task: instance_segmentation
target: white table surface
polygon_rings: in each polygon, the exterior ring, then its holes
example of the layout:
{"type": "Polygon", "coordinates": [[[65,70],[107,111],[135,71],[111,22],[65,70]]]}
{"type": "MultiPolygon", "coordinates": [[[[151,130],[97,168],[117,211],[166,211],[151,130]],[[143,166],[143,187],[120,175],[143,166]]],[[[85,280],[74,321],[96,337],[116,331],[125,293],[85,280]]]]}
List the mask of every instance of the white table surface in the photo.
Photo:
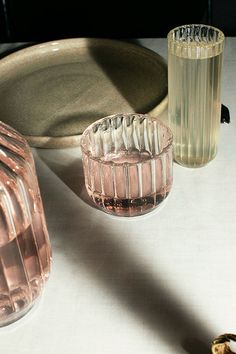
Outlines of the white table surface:
{"type": "MultiPolygon", "coordinates": [[[[232,123],[221,125],[220,147],[216,158],[202,169],[187,169],[174,163],[174,182],[171,194],[163,208],[146,216],[133,219],[114,218],[96,209],[89,204],[85,191],[79,148],[59,150],[34,150],[35,158],[53,252],[52,272],[40,302],[23,318],[10,326],[0,329],[0,354],[7,354],[157,354],[176,354],[180,353],[205,354],[209,352],[210,342],[215,336],[227,332],[236,332],[236,206],[236,119],[236,38],[226,38],[222,102],[230,108],[232,123]]],[[[166,57],[167,52],[166,39],[143,39],[141,43],[166,57]]]]}

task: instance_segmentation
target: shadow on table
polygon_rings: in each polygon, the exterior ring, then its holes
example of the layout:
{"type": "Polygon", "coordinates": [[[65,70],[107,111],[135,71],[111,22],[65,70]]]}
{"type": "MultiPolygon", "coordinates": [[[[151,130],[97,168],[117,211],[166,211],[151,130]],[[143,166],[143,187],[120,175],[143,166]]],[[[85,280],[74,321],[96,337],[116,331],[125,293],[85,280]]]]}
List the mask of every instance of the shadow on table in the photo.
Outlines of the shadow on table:
{"type": "MultiPolygon", "coordinates": [[[[92,278],[101,283],[108,291],[146,326],[176,348],[176,352],[183,350],[190,354],[210,354],[209,346],[214,334],[206,326],[201,318],[196,316],[192,310],[174,293],[168,291],[168,285],[158,278],[158,268],[155,272],[155,276],[141,266],[140,262],[128,246],[128,242],[123,243],[121,239],[116,237],[114,228],[110,231],[109,226],[114,220],[108,216],[108,224],[102,225],[99,218],[95,218],[88,205],[83,209],[77,199],[84,191],[80,180],[83,175],[81,162],[77,160],[75,164],[63,168],[63,174],[60,166],[56,166],[56,159],[50,164],[50,159],[45,158],[46,154],[42,154],[47,165],[75,194],[72,199],[60,186],[60,182],[52,186],[47,183],[46,172],[41,174],[40,183],[46,215],[51,215],[47,225],[57,225],[58,220],[66,220],[65,228],[67,243],[64,238],[58,238],[55,234],[53,241],[68,257],[68,261],[84,267],[92,278]],[[71,178],[77,174],[77,181],[71,178]],[[78,218],[80,222],[80,230],[78,230],[78,218]],[[77,182],[77,189],[75,187],[75,182],[77,182]],[[78,176],[80,181],[78,187],[78,176]]],[[[37,168],[47,169],[43,161],[39,161],[37,168]]]]}
{"type": "MultiPolygon", "coordinates": [[[[98,209],[91,200],[87,193],[85,186],[84,179],[83,167],[81,158],[73,157],[69,158],[68,153],[69,149],[38,149],[37,154],[40,158],[60,179],[78,196],[87,204],[91,207],[98,209]]],[[[78,148],[75,148],[79,154],[78,148]]]]}

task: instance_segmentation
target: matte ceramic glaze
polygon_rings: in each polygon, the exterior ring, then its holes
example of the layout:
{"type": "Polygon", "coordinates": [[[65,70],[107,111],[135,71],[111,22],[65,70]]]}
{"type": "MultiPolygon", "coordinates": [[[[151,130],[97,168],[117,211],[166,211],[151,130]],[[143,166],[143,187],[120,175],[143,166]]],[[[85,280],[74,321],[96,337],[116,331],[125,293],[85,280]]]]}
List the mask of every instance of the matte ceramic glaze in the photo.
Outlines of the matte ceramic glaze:
{"type": "Polygon", "coordinates": [[[167,65],[160,55],[134,44],[108,39],[91,39],[79,38],[61,40],[34,45],[11,54],[0,61],[0,119],[15,128],[27,138],[31,146],[55,148],[53,147],[77,146],[81,135],[85,128],[94,121],[108,115],[123,112],[151,113],[155,116],[162,114],[167,109],[167,65]]]}

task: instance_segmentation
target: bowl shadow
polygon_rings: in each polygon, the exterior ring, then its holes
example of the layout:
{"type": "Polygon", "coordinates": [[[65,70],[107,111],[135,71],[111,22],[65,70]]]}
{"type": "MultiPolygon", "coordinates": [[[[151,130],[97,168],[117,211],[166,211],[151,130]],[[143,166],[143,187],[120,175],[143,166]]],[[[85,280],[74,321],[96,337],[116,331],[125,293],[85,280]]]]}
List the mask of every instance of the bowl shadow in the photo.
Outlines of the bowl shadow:
{"type": "Polygon", "coordinates": [[[61,219],[65,221],[66,236],[61,233],[52,236],[52,242],[57,244],[57,248],[67,255],[67,260],[75,267],[83,266],[91,279],[103,287],[139,321],[152,330],[156,335],[175,347],[177,352],[185,351],[190,354],[210,354],[209,344],[213,337],[213,333],[206,325],[200,315],[196,315],[189,305],[184,304],[177,294],[168,291],[168,285],[161,278],[157,269],[154,277],[151,271],[143,267],[141,260],[135,255],[128,241],[117,236],[119,229],[115,230],[110,226],[114,222],[111,217],[108,223],[103,224],[99,218],[91,208],[92,204],[87,200],[88,196],[84,194],[82,162],[79,157],[64,167],[62,158],[60,165],[59,161],[62,156],[62,151],[58,159],[53,158],[52,154],[47,154],[40,151],[37,160],[37,170],[40,170],[39,179],[46,215],[51,215],[47,221],[50,229],[61,219]],[[56,183],[48,183],[48,172],[55,174],[56,183]],[[64,185],[68,187],[66,192],[62,192],[64,185]],[[65,238],[71,240],[65,243],[65,238]],[[87,204],[81,203],[80,198],[87,204]],[[71,200],[70,193],[74,194],[71,200]],[[56,207],[52,209],[52,203],[56,207]],[[78,219],[80,226],[78,230],[78,219]]]}

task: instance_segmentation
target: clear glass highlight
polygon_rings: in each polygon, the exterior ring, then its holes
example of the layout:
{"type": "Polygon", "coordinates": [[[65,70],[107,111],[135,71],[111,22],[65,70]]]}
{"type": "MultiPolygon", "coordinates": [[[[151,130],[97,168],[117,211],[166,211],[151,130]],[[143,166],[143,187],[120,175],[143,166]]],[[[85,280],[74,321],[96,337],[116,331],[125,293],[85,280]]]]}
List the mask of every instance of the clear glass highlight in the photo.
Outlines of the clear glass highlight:
{"type": "Polygon", "coordinates": [[[221,81],[224,41],[224,34],[218,29],[210,26],[193,24],[178,27],[170,31],[168,35],[168,96],[169,124],[174,136],[174,157],[175,161],[184,166],[191,167],[197,167],[204,166],[216,156],[218,145],[220,125],[221,101],[221,81]]]}
{"type": "Polygon", "coordinates": [[[135,114],[119,114],[106,117],[94,123],[85,130],[82,136],[81,143],[82,154],[86,188],[89,195],[95,204],[104,211],[111,214],[119,216],[136,216],[144,214],[159,206],[168,195],[172,185],[172,134],[169,128],[158,120],[142,114],[135,114]]]}
{"type": "Polygon", "coordinates": [[[10,127],[0,121],[0,327],[13,322],[23,316],[33,305],[36,299],[41,295],[45,282],[49,276],[51,264],[51,248],[45,220],[43,208],[32,153],[25,139],[20,134],[10,127]]]}

